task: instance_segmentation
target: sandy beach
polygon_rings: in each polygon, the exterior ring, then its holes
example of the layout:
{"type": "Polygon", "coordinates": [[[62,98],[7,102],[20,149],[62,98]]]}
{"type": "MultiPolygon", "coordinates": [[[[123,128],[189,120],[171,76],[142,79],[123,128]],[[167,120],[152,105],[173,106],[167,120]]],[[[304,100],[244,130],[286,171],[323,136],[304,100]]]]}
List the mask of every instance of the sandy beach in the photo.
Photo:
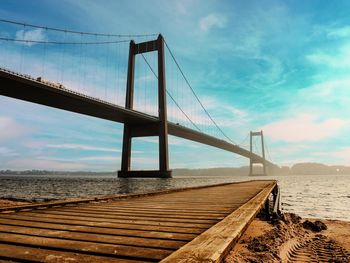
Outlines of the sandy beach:
{"type": "Polygon", "coordinates": [[[293,214],[286,213],[282,215],[281,219],[273,223],[258,219],[253,220],[249,227],[225,259],[225,262],[229,263],[234,262],[238,263],[249,262],[263,263],[270,262],[311,262],[346,262],[350,262],[350,222],[346,221],[332,220],[303,219],[293,214]]]}

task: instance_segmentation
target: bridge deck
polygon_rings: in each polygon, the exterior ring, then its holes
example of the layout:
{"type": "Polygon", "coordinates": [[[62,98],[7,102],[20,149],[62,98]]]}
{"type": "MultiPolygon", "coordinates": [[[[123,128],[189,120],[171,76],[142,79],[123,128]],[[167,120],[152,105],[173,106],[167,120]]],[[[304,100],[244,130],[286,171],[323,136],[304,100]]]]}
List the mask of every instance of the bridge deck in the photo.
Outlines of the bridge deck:
{"type": "MultiPolygon", "coordinates": [[[[81,114],[120,123],[139,124],[153,124],[160,121],[157,117],[142,113],[134,110],[130,110],[111,103],[64,88],[51,83],[39,81],[29,76],[21,75],[17,73],[0,68],[0,95],[22,100],[51,107],[81,114]]],[[[238,154],[247,158],[251,158],[259,162],[263,161],[262,157],[247,150],[239,146],[192,129],[174,123],[168,122],[168,133],[171,135],[205,144],[238,154]]],[[[269,166],[274,166],[274,164],[266,160],[265,163],[269,166]]]]}
{"type": "Polygon", "coordinates": [[[54,202],[49,205],[31,205],[0,209],[0,261],[51,262],[155,262],[163,260],[165,262],[201,262],[209,259],[213,262],[220,261],[224,254],[243,232],[245,228],[263,205],[268,196],[276,185],[276,181],[251,181],[247,182],[224,184],[215,186],[191,188],[182,190],[174,190],[158,193],[86,200],[73,202],[54,202]]]}

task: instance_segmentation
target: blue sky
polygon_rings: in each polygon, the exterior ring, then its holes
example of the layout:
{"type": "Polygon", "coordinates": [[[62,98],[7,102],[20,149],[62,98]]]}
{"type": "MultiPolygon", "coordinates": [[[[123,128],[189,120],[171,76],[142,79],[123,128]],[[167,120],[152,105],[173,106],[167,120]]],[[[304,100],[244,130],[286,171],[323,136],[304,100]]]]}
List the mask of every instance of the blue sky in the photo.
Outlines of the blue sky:
{"type": "MultiPolygon", "coordinates": [[[[264,130],[270,157],[276,164],[289,165],[298,162],[318,162],[349,165],[350,153],[349,133],[350,37],[349,1],[214,1],[185,0],[173,1],[67,1],[38,1],[1,0],[0,18],[75,30],[124,34],[162,33],[175,54],[187,77],[206,107],[226,133],[238,144],[248,135],[250,130],[264,130]]],[[[123,125],[2,97],[0,101],[0,169],[41,169],[106,171],[119,169],[123,125]]],[[[124,77],[118,76],[119,93],[113,93],[113,87],[102,80],[115,74],[116,63],[125,64],[125,54],[105,47],[91,51],[79,50],[79,46],[65,51],[48,47],[44,55],[42,46],[7,43],[3,41],[0,56],[1,65],[38,76],[44,73],[70,88],[74,86],[81,88],[87,81],[92,83],[90,87],[83,87],[92,95],[99,92],[113,102],[123,103],[124,77]],[[111,56],[90,57],[91,53],[114,54],[118,62],[111,56]],[[83,83],[74,77],[80,72],[88,75],[83,83]],[[70,60],[65,73],[59,72],[59,66],[70,60]],[[107,84],[107,90],[97,90],[107,84]],[[84,56],[88,61],[81,66],[84,56]],[[101,80],[94,81],[94,74],[101,80]]],[[[249,160],[213,148],[176,138],[170,137],[170,168],[198,168],[247,165],[249,160]]],[[[135,141],[133,167],[137,169],[157,167],[157,145],[154,137],[135,141]]],[[[35,39],[47,41],[57,40],[58,35],[47,31],[0,24],[0,36],[35,39]]],[[[184,102],[184,108],[208,132],[215,135],[214,129],[199,113],[199,108],[189,100],[184,102]]],[[[176,96],[181,97],[175,89],[180,89],[187,97],[183,87],[179,88],[174,66],[168,63],[168,87],[176,96]]],[[[152,100],[144,100],[144,109],[154,110],[152,100]]],[[[144,82],[139,75],[140,85],[152,85],[147,72],[144,82]]],[[[175,120],[181,119],[170,104],[168,111],[175,120]]],[[[72,36],[61,36],[61,41],[72,36]]],[[[86,42],[95,38],[84,38],[86,42]]]]}

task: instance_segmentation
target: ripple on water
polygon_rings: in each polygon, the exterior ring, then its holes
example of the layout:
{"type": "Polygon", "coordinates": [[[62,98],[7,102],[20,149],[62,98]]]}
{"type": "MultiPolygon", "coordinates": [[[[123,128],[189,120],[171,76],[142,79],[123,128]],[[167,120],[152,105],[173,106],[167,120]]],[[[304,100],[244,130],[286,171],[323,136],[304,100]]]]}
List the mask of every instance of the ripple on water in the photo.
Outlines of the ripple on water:
{"type": "MultiPolygon", "coordinates": [[[[251,180],[252,178],[245,176],[198,176],[188,177],[180,177],[165,179],[134,179],[116,178],[116,176],[4,176],[0,176],[0,197],[4,197],[25,200],[33,200],[40,201],[75,198],[81,198],[116,194],[137,193],[177,188],[221,183],[238,181],[251,180]]],[[[348,188],[350,184],[350,176],[344,175],[307,175],[305,176],[294,175],[290,176],[284,176],[266,177],[266,179],[277,179],[281,188],[281,192],[283,207],[283,211],[293,212],[305,217],[313,217],[341,219],[350,220],[349,205],[349,197],[348,188]]]]}

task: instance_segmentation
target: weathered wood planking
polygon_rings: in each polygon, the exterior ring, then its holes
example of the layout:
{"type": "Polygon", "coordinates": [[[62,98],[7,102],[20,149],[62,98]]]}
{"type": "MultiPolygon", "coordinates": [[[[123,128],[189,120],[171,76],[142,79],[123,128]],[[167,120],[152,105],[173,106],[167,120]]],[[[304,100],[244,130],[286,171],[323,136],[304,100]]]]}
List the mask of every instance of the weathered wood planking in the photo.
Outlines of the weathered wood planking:
{"type": "Polygon", "coordinates": [[[51,205],[41,205],[17,206],[11,214],[11,209],[2,209],[0,216],[0,262],[12,261],[29,262],[158,262],[162,260],[166,262],[218,262],[242,233],[252,219],[262,206],[277,183],[274,181],[251,181],[204,187],[200,187],[157,193],[94,199],[84,199],[82,204],[78,201],[61,202],[55,202],[51,205]]]}
{"type": "Polygon", "coordinates": [[[265,201],[275,186],[272,184],[265,188],[253,198],[234,211],[223,220],[218,223],[172,254],[160,262],[165,263],[177,262],[181,263],[204,262],[220,262],[226,254],[228,252],[243,233],[246,228],[257,213],[263,206],[265,201]]]}

